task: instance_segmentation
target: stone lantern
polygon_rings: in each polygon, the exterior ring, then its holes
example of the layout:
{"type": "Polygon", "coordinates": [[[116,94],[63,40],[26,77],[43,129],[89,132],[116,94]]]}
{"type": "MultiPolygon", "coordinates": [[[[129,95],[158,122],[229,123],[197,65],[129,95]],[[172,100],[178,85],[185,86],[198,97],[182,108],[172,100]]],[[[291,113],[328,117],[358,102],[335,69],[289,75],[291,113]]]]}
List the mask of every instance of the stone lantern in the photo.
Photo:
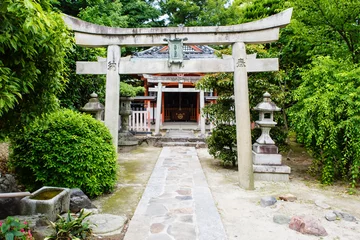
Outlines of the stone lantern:
{"type": "Polygon", "coordinates": [[[130,97],[120,97],[120,111],[119,113],[121,117],[121,132],[128,132],[129,130],[129,117],[132,113],[131,106],[131,101],[134,99],[130,97]]]}
{"type": "Polygon", "coordinates": [[[98,95],[94,92],[90,94],[90,98],[91,97],[89,100],[81,110],[82,111],[90,114],[96,119],[101,121],[102,120],[102,116],[104,109],[104,105],[100,103],[98,99],[98,95]]]}
{"type": "Polygon", "coordinates": [[[270,99],[271,95],[267,91],[263,96],[263,101],[253,109],[259,111],[259,120],[255,122],[261,128],[262,132],[260,137],[256,141],[253,145],[253,162],[254,178],[255,180],[278,181],[289,181],[290,167],[283,165],[281,160],[282,156],[278,152],[278,148],[275,143],[271,138],[269,133],[272,127],[273,127],[277,124],[274,120],[273,116],[275,111],[280,111],[281,109],[276,106],[270,99]]]}
{"type": "Polygon", "coordinates": [[[118,140],[118,145],[121,146],[133,146],[138,144],[138,141],[134,136],[129,130],[129,117],[132,113],[131,106],[131,101],[134,99],[130,97],[120,97],[120,109],[119,113],[121,117],[121,130],[119,131],[118,140]]]}
{"type": "Polygon", "coordinates": [[[270,145],[274,145],[275,143],[271,138],[269,133],[270,133],[271,128],[275,126],[277,123],[273,121],[273,116],[275,111],[280,111],[281,109],[276,106],[275,103],[272,102],[270,98],[271,95],[267,92],[263,95],[263,102],[260,103],[253,109],[259,111],[259,120],[255,122],[258,124],[262,131],[262,132],[261,136],[255,141],[259,144],[270,145]]]}

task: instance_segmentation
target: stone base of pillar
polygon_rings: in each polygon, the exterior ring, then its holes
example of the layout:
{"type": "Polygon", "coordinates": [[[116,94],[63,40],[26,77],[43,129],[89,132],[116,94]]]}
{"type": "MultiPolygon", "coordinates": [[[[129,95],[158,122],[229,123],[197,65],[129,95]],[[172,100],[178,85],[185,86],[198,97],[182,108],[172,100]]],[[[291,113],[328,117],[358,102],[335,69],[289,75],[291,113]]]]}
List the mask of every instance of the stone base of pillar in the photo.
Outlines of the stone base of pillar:
{"type": "Polygon", "coordinates": [[[254,151],[252,152],[253,164],[258,165],[281,165],[281,159],[283,157],[279,154],[264,154],[258,153],[254,151]]]}
{"type": "Polygon", "coordinates": [[[130,132],[119,132],[118,135],[118,146],[131,146],[138,145],[138,139],[134,137],[134,135],[130,132]]]}
{"type": "Polygon", "coordinates": [[[254,180],[257,181],[261,181],[278,182],[289,182],[289,174],[285,174],[271,173],[254,173],[254,180]]]}
{"type": "Polygon", "coordinates": [[[261,154],[277,154],[278,152],[278,147],[274,145],[270,145],[264,144],[254,143],[252,148],[254,152],[261,154]]]}
{"type": "Polygon", "coordinates": [[[252,153],[253,159],[253,164],[254,180],[266,181],[283,182],[288,182],[289,180],[289,175],[292,169],[288,166],[284,165],[281,164],[281,155],[279,154],[265,154],[257,153],[253,151],[252,153]]]}

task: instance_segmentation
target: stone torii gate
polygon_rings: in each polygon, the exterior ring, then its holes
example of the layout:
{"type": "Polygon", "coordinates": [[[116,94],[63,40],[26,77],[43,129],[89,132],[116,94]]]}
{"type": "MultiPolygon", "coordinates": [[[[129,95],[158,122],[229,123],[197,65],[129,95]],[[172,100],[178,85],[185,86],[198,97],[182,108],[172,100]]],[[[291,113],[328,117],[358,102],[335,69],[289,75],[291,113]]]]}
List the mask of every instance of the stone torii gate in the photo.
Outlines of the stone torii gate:
{"type": "MultiPolygon", "coordinates": [[[[86,47],[107,47],[107,60],[98,62],[77,62],[77,74],[106,74],[105,119],[105,123],[113,137],[114,144],[117,148],[118,135],[119,95],[120,74],[136,74],[195,73],[234,72],[234,87],[236,122],[239,178],[240,186],[246,189],[254,189],[254,183],[250,121],[247,72],[278,71],[278,59],[257,59],[247,58],[245,44],[271,43],[279,39],[279,29],[290,23],[292,12],[291,8],[277,14],[254,22],[230,26],[188,27],[142,28],[112,28],[89,23],[70,16],[64,15],[64,21],[75,33],[76,44],[86,47]],[[120,46],[153,46],[166,44],[167,40],[171,49],[174,41],[184,41],[190,45],[232,45],[232,56],[221,59],[207,59],[185,60],[176,57],[182,56],[182,52],[177,52],[179,45],[175,48],[175,59],[163,60],[163,59],[148,61],[132,61],[129,57],[121,58],[121,51],[120,46]]],[[[159,84],[159,92],[161,92],[161,84],[159,84]]]]}

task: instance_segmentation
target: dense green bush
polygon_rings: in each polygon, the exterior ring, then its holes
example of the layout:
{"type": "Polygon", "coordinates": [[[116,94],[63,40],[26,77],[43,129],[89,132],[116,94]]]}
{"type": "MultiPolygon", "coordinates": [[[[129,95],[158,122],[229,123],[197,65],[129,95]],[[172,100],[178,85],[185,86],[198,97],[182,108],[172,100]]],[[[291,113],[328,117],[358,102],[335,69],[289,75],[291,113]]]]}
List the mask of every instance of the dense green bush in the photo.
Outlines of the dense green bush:
{"type": "Polygon", "coordinates": [[[296,132],[297,140],[305,145],[311,152],[314,158],[312,169],[315,174],[320,174],[322,183],[327,184],[331,184],[338,179],[350,182],[352,188],[356,187],[357,184],[360,179],[360,91],[360,70],[359,65],[346,61],[342,61],[328,57],[317,57],[313,62],[309,69],[303,69],[301,74],[303,82],[300,86],[294,93],[295,100],[299,101],[289,110],[293,128],[296,132]]]}
{"type": "Polygon", "coordinates": [[[44,185],[74,188],[80,188],[91,197],[107,192],[112,190],[116,180],[116,152],[112,142],[111,136],[104,124],[94,119],[88,115],[77,113],[70,110],[63,110],[54,112],[37,119],[25,128],[22,133],[12,139],[11,147],[12,151],[10,158],[10,164],[14,169],[20,181],[31,191],[44,185]]]}
{"type": "Polygon", "coordinates": [[[234,166],[237,164],[236,133],[236,126],[227,124],[219,124],[212,130],[212,134],[207,139],[208,148],[211,155],[221,160],[222,165],[227,166],[234,166]]]}

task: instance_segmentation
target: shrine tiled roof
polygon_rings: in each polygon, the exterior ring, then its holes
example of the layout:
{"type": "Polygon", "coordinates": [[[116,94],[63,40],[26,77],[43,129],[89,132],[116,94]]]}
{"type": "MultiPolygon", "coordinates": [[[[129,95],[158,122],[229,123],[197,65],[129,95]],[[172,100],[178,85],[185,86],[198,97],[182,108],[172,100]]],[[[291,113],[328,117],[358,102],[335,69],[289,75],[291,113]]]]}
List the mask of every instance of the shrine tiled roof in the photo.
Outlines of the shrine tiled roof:
{"type": "MultiPolygon", "coordinates": [[[[206,58],[216,58],[215,51],[214,49],[208,46],[204,45],[183,45],[183,49],[184,59],[206,58]]],[[[154,58],[168,58],[169,55],[168,46],[156,46],[150,48],[143,51],[137,52],[133,54],[132,58],[145,58],[149,59],[154,58]]]]}

